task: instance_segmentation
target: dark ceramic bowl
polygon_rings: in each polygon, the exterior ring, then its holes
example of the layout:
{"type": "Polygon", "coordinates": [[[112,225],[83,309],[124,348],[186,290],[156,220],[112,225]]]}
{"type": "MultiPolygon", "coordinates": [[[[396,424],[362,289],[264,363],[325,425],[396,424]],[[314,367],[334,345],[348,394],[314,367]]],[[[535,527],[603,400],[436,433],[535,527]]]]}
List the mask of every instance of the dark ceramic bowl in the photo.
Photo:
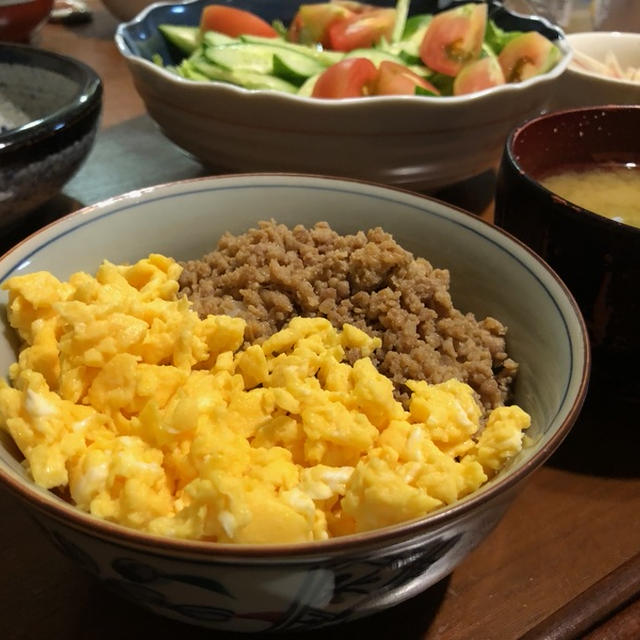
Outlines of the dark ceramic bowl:
{"type": "Polygon", "coordinates": [[[82,164],[93,144],[101,110],[102,96],[102,84],[98,75],[89,67],[76,60],[47,51],[24,45],[0,43],[0,230],[15,225],[26,214],[56,195],[82,164]]]}
{"type": "Polygon", "coordinates": [[[588,326],[593,352],[593,381],[613,383],[618,391],[636,399],[640,397],[640,377],[637,366],[640,350],[640,229],[605,218],[564,200],[542,186],[535,178],[566,165],[640,162],[640,147],[637,133],[640,129],[640,106],[606,106],[555,112],[536,118],[516,128],[508,138],[498,175],[495,212],[496,223],[526,243],[548,262],[564,281],[575,296],[588,326]]]}

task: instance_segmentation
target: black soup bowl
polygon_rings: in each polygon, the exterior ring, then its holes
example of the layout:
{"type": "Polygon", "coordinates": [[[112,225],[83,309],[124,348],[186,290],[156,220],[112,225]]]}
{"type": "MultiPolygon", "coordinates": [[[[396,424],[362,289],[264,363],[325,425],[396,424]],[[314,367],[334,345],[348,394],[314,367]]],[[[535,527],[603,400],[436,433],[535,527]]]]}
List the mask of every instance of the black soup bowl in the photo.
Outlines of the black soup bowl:
{"type": "Polygon", "coordinates": [[[578,302],[587,325],[593,353],[592,383],[616,390],[617,396],[640,403],[640,377],[637,364],[640,358],[640,228],[601,216],[566,200],[542,186],[540,177],[564,168],[614,164],[640,165],[640,106],[601,106],[548,113],[528,121],[513,130],[507,140],[498,174],[496,191],[495,222],[529,246],[545,260],[565,282],[578,302]]]}

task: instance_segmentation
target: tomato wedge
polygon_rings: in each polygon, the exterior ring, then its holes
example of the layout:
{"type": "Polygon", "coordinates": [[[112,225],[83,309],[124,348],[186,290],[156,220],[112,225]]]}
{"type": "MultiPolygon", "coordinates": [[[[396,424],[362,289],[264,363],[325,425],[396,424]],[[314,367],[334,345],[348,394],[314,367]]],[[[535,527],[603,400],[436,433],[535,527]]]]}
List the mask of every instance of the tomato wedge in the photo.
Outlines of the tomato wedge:
{"type": "Polygon", "coordinates": [[[465,64],[479,57],[483,42],[487,19],[487,4],[467,4],[436,14],[429,24],[419,50],[421,60],[428,68],[454,78],[465,64]]]}
{"type": "Polygon", "coordinates": [[[318,4],[305,4],[300,6],[287,32],[287,40],[303,44],[312,44],[319,43],[326,47],[330,46],[328,38],[328,28],[334,22],[346,19],[354,15],[352,10],[338,3],[322,3],[318,4]]]}
{"type": "Polygon", "coordinates": [[[201,17],[200,26],[201,31],[216,31],[234,37],[242,35],[251,35],[267,37],[277,37],[278,34],[273,27],[260,17],[250,12],[227,6],[226,5],[207,5],[203,10],[201,17]]]}
{"type": "Polygon", "coordinates": [[[368,48],[374,46],[384,37],[390,40],[394,28],[396,13],[395,9],[383,8],[378,9],[374,8],[357,13],[345,18],[333,21],[327,28],[327,37],[330,48],[334,50],[347,52],[359,48],[368,48]]]}
{"type": "Polygon", "coordinates": [[[414,95],[416,91],[416,87],[420,87],[439,96],[439,91],[429,82],[403,65],[390,61],[382,61],[380,64],[377,77],[373,86],[373,93],[376,95],[414,95]]]}
{"type": "Polygon", "coordinates": [[[457,96],[480,91],[505,83],[505,78],[502,70],[497,58],[493,56],[488,56],[471,62],[464,66],[456,77],[453,84],[453,94],[457,96]]]}
{"type": "Polygon", "coordinates": [[[367,95],[377,76],[377,70],[374,64],[368,59],[355,57],[345,59],[327,68],[318,78],[314,86],[312,97],[332,99],[360,97],[367,95]]]}

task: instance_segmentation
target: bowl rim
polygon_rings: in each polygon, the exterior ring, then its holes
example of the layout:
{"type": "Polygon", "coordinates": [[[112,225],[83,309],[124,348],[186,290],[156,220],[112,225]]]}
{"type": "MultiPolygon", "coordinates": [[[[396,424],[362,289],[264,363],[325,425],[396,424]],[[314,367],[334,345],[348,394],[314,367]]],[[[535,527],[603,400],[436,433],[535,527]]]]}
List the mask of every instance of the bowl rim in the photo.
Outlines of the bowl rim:
{"type": "Polygon", "coordinates": [[[574,214],[592,225],[598,225],[619,233],[633,236],[637,235],[640,240],[640,227],[620,222],[592,211],[570,201],[545,187],[522,167],[514,151],[514,145],[517,137],[531,126],[535,126],[539,122],[561,118],[575,114],[576,118],[583,114],[605,111],[613,112],[622,111],[629,111],[636,114],[640,120],[640,105],[625,105],[609,104],[609,105],[578,107],[549,112],[530,118],[513,129],[508,136],[505,147],[505,153],[510,163],[525,181],[529,188],[539,189],[546,194],[556,202],[564,206],[574,214]]]}
{"type": "Polygon", "coordinates": [[[168,182],[129,192],[84,207],[68,214],[37,230],[0,256],[0,264],[25,245],[34,244],[34,249],[40,246],[37,238],[58,227],[62,230],[71,225],[64,233],[89,223],[106,207],[126,204],[171,188],[238,179],[277,178],[360,185],[377,191],[394,192],[415,201],[426,200],[466,217],[471,225],[486,229],[514,244],[531,260],[549,275],[564,297],[577,322],[581,352],[584,357],[584,366],[577,376],[577,390],[566,416],[548,440],[519,467],[510,471],[484,489],[417,519],[369,531],[317,541],[299,543],[255,544],[220,543],[167,537],[144,532],[100,519],[68,503],[51,499],[50,493],[24,478],[17,478],[0,462],[0,483],[23,499],[32,507],[74,529],[107,541],[112,544],[133,545],[144,548],[145,552],[162,556],[164,551],[194,556],[222,563],[290,558],[299,559],[366,548],[400,541],[423,534],[465,515],[496,497],[513,489],[548,459],[569,433],[582,408],[587,394],[591,365],[591,351],[585,322],[574,297],[555,271],[529,247],[506,231],[455,205],[400,187],[383,185],[364,179],[290,172],[254,172],[196,177],[168,182]]]}
{"type": "MultiPolygon", "coordinates": [[[[34,68],[42,68],[39,62],[46,59],[58,62],[64,70],[72,69],[80,76],[77,89],[72,99],[54,111],[43,117],[31,121],[0,134],[0,154],[26,147],[48,137],[67,130],[85,114],[100,106],[103,89],[103,83],[97,72],[80,60],[48,50],[36,48],[30,45],[0,42],[0,51],[15,51],[26,61],[17,63],[34,68]]],[[[63,74],[56,71],[50,71],[54,73],[63,74]]]]}
{"type": "MultiPolygon", "coordinates": [[[[322,99],[264,89],[247,89],[243,87],[219,81],[201,81],[186,79],[147,59],[135,52],[130,45],[129,31],[135,26],[143,23],[155,12],[168,6],[195,5],[204,0],[187,0],[183,2],[174,2],[162,0],[149,5],[129,21],[120,23],[117,27],[114,38],[119,52],[128,62],[140,65],[151,73],[178,86],[190,86],[211,87],[211,92],[223,87],[230,92],[239,96],[256,95],[275,95],[286,101],[298,102],[306,108],[318,107],[338,110],[373,102],[395,104],[402,102],[429,105],[474,103],[489,95],[507,95],[514,94],[558,78],[566,71],[572,58],[572,49],[563,30],[545,17],[522,14],[509,9],[499,0],[488,0],[489,6],[513,16],[524,18],[533,22],[537,22],[556,33],[558,37],[554,42],[558,47],[562,55],[554,67],[546,72],[516,83],[509,83],[468,94],[456,96],[401,95],[367,96],[365,101],[361,98],[322,99]]],[[[460,4],[464,3],[460,0],[451,0],[460,4]]]]}

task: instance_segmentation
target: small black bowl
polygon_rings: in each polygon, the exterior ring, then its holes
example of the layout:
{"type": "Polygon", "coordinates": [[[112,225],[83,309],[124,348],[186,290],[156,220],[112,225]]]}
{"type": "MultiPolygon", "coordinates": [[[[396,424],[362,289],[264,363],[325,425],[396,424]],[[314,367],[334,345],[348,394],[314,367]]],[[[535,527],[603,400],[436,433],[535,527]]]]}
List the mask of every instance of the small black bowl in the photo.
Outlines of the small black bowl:
{"type": "Polygon", "coordinates": [[[0,43],[0,230],[14,225],[28,213],[54,196],[81,166],[93,145],[102,107],[102,82],[96,72],[77,60],[51,52],[24,45],[0,43]]]}
{"type": "Polygon", "coordinates": [[[592,383],[616,389],[616,394],[640,401],[640,377],[638,365],[640,356],[640,229],[598,215],[569,202],[548,190],[537,181],[539,177],[562,167],[606,163],[640,163],[640,150],[637,133],[640,129],[640,106],[604,106],[554,112],[532,119],[513,130],[507,141],[498,174],[496,191],[495,222],[531,247],[559,274],[576,298],[588,326],[593,356],[592,383]]]}

